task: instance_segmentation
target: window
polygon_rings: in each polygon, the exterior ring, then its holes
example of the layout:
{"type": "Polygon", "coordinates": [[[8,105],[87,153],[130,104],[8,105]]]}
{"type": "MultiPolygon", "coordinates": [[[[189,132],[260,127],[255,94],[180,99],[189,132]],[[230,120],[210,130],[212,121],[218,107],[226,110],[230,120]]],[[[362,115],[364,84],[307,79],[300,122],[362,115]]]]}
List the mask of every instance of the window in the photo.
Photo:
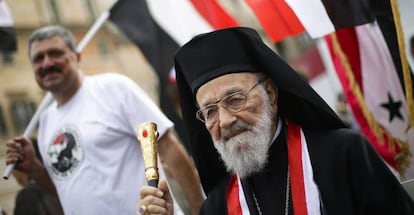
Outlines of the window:
{"type": "Polygon", "coordinates": [[[12,53],[8,52],[3,52],[2,54],[1,52],[1,57],[2,61],[1,59],[3,65],[9,65],[13,64],[14,60],[14,57],[12,53]]]}
{"type": "Polygon", "coordinates": [[[4,115],[2,107],[0,105],[0,138],[3,137],[5,137],[6,136],[8,131],[7,128],[4,115]]]}
{"type": "Polygon", "coordinates": [[[36,105],[33,101],[25,100],[21,99],[23,100],[15,100],[11,102],[10,106],[10,110],[14,124],[15,130],[16,132],[21,133],[24,131],[31,119],[36,109],[36,105]]]}

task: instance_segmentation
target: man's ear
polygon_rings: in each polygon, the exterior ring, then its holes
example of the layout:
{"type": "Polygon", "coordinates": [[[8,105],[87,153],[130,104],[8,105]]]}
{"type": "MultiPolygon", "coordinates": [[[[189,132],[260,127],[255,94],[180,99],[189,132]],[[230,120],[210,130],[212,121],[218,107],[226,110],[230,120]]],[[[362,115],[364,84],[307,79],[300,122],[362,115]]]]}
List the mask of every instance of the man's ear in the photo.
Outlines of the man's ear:
{"type": "Polygon", "coordinates": [[[276,86],[271,79],[267,79],[266,81],[265,79],[264,85],[267,95],[268,93],[270,103],[272,106],[277,105],[278,99],[278,90],[276,86]]]}
{"type": "Polygon", "coordinates": [[[82,57],[81,53],[78,53],[77,51],[76,55],[77,61],[80,62],[82,58],[82,57]]]}

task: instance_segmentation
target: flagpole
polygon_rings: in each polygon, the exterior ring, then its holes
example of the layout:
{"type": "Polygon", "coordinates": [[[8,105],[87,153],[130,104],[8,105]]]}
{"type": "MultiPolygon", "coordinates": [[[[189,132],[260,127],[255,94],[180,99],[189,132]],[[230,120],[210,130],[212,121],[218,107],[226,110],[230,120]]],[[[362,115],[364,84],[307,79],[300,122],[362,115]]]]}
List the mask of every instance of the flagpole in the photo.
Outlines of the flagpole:
{"type": "MultiPolygon", "coordinates": [[[[23,134],[23,137],[28,138],[31,136],[38,123],[41,112],[42,112],[46,109],[53,99],[53,97],[49,91],[42,100],[39,106],[30,121],[23,134]]],[[[77,52],[81,53],[88,43],[93,37],[103,24],[108,18],[110,14],[109,10],[105,11],[101,15],[95,22],[84,37],[80,42],[77,47],[77,52]]],[[[12,172],[15,166],[15,162],[7,165],[6,169],[3,175],[3,179],[8,179],[12,172]]]]}
{"type": "Polygon", "coordinates": [[[340,93],[344,93],[343,88],[339,79],[336,73],[336,70],[332,61],[328,46],[323,38],[319,38],[317,39],[316,40],[316,47],[319,52],[320,55],[323,63],[330,87],[333,91],[333,101],[332,108],[335,109],[335,105],[337,101],[337,94],[340,93]]]}
{"type": "Polygon", "coordinates": [[[394,20],[394,25],[396,30],[397,36],[397,40],[398,44],[401,63],[404,80],[405,91],[406,95],[407,103],[407,107],[409,119],[409,126],[407,130],[414,127],[414,99],[412,86],[411,73],[409,68],[408,63],[407,57],[405,51],[405,46],[404,35],[401,22],[400,17],[397,0],[390,0],[391,4],[392,12],[394,20]]]}

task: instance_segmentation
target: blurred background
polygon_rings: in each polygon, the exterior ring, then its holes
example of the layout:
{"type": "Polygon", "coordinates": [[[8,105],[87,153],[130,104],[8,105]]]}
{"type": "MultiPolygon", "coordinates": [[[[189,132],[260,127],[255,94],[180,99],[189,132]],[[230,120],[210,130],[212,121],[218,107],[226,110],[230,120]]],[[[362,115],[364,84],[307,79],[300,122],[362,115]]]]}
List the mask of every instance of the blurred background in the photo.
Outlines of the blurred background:
{"type": "MultiPolygon", "coordinates": [[[[4,140],[13,136],[22,134],[45,94],[36,84],[28,57],[27,48],[27,41],[32,31],[38,27],[53,24],[60,24],[71,30],[79,42],[83,39],[86,34],[101,15],[112,7],[115,1],[110,0],[0,0],[0,28],[5,26],[12,29],[16,40],[16,48],[0,50],[0,144],[0,172],[4,173],[5,165],[4,157],[5,153],[4,140]],[[10,14],[10,21],[6,15],[10,14]]],[[[306,32],[288,36],[276,41],[264,30],[255,13],[243,0],[221,0],[212,2],[216,2],[240,25],[255,28],[270,47],[278,53],[292,65],[314,88],[335,111],[349,121],[346,100],[342,94],[342,87],[331,64],[327,62],[329,57],[319,40],[313,39],[306,32]]],[[[174,90],[164,85],[175,83],[173,71],[168,77],[160,77],[160,73],[156,70],[145,52],[113,22],[106,20],[82,51],[82,68],[85,74],[95,74],[105,72],[117,72],[125,74],[137,82],[151,97],[158,105],[163,97],[162,90],[170,92],[174,90]]],[[[21,188],[13,176],[8,180],[0,180],[0,205],[7,214],[12,214],[16,193],[21,188]]],[[[154,8],[167,10],[175,6],[174,2],[165,0],[164,6],[148,5],[153,14],[154,8]]],[[[171,100],[165,104],[163,110],[173,109],[174,95],[169,95],[171,100]]],[[[174,9],[184,13],[184,7],[174,9]]],[[[0,38],[0,44],[7,42],[0,38]]],[[[174,114],[168,114],[172,119],[174,114]]],[[[142,20],[136,20],[137,24],[142,20]]],[[[36,133],[31,136],[35,137],[36,133]]],[[[212,5],[204,5],[208,7],[212,5]]]]}

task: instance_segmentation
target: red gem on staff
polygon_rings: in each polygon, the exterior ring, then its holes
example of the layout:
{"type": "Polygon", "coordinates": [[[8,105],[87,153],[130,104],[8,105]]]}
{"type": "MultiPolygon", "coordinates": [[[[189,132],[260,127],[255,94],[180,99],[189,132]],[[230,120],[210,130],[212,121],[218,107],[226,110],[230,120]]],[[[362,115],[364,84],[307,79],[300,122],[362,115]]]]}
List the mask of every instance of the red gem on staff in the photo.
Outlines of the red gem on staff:
{"type": "Polygon", "coordinates": [[[145,137],[147,137],[147,133],[148,134],[146,130],[143,130],[142,132],[142,136],[145,137]]]}

